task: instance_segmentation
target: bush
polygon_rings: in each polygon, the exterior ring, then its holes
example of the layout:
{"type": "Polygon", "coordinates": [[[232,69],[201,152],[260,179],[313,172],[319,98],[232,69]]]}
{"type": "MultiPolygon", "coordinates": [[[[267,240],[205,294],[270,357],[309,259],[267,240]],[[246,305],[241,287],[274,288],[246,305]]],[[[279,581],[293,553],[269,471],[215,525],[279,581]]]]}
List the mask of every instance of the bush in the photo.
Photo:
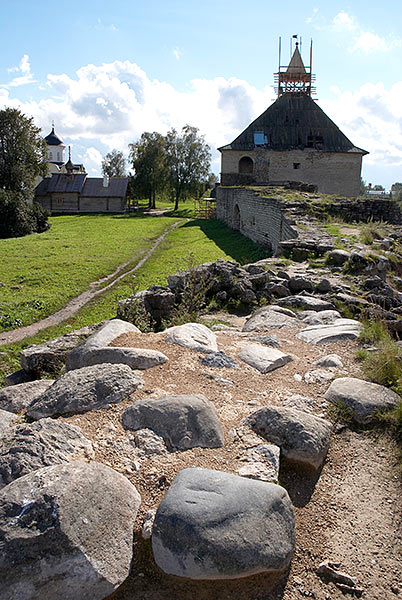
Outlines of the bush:
{"type": "Polygon", "coordinates": [[[11,192],[0,190],[0,238],[21,237],[31,233],[37,232],[39,233],[47,230],[51,226],[48,222],[48,213],[42,206],[35,202],[31,206],[21,195],[11,192]]]}

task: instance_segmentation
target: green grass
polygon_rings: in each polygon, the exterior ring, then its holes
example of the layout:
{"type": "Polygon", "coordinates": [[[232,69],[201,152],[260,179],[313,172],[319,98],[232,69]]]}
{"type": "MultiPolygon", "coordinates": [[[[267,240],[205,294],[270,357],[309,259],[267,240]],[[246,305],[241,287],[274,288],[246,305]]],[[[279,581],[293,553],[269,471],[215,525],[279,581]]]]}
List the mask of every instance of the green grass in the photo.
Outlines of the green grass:
{"type": "Polygon", "coordinates": [[[69,300],[88,288],[89,283],[113,272],[120,265],[129,261],[128,269],[137,263],[143,252],[150,248],[154,240],[173,222],[169,217],[147,217],[139,213],[130,215],[108,215],[68,216],[50,217],[51,229],[43,234],[33,234],[26,237],[0,240],[0,331],[32,323],[56,311],[67,304],[69,300]]]}
{"type": "MultiPolygon", "coordinates": [[[[71,318],[61,324],[42,331],[36,335],[19,343],[0,347],[0,385],[1,383],[1,373],[9,373],[19,368],[18,352],[30,344],[38,344],[78,328],[116,316],[117,303],[135,292],[155,284],[166,285],[168,275],[188,268],[191,255],[194,264],[217,260],[219,258],[245,263],[255,261],[267,256],[267,252],[250,240],[216,220],[183,220],[182,225],[170,232],[152,256],[136,273],[135,279],[129,274],[111,288],[87,304],[71,318]]],[[[191,213],[190,202],[176,213],[171,213],[172,217],[146,217],[148,227],[148,220],[158,231],[158,221],[160,230],[178,220],[176,214],[191,213]]],[[[110,225],[109,217],[104,215],[103,229],[110,225]]],[[[138,220],[131,218],[134,233],[137,220],[143,224],[144,219],[138,220]]],[[[42,292],[39,286],[37,292],[42,292]]]]}

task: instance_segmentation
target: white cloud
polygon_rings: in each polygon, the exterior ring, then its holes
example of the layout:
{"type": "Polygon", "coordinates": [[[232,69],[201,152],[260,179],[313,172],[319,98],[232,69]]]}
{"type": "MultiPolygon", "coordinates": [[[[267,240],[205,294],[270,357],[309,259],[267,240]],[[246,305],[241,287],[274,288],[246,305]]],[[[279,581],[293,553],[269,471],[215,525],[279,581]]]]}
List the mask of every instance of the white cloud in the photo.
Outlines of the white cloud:
{"type": "MultiPolygon", "coordinates": [[[[39,101],[19,102],[16,88],[0,89],[0,106],[19,107],[25,114],[32,115],[45,135],[50,131],[52,119],[56,124],[56,131],[66,144],[73,144],[73,160],[78,162],[78,153],[82,154],[82,161],[91,175],[100,172],[101,157],[114,148],[127,153],[128,144],[137,140],[143,131],[157,131],[164,134],[173,127],[179,129],[187,123],[198,127],[213,151],[213,170],[218,173],[220,169],[218,148],[233,140],[247,125],[267,108],[275,99],[274,90],[268,86],[261,90],[238,78],[193,79],[185,91],[179,91],[167,82],[152,79],[136,64],[129,61],[116,61],[108,64],[83,66],[73,77],[62,74],[48,76],[47,96],[39,101]]],[[[383,84],[366,84],[353,94],[335,87],[331,88],[332,98],[328,100],[321,98],[319,104],[356,146],[362,147],[371,153],[363,161],[369,165],[381,165],[385,169],[398,165],[402,169],[402,80],[387,90],[383,84]]]]}
{"type": "Polygon", "coordinates": [[[174,48],[172,52],[177,61],[178,60],[181,58],[181,50],[177,47],[175,48],[174,48]]]}
{"type": "Polygon", "coordinates": [[[93,29],[95,29],[99,31],[110,31],[114,32],[118,31],[118,29],[113,23],[109,25],[104,24],[101,18],[99,17],[98,16],[97,22],[93,29]]]}
{"type": "Polygon", "coordinates": [[[373,52],[385,52],[391,49],[396,45],[400,45],[401,42],[397,40],[392,41],[388,41],[377,34],[369,32],[362,32],[359,36],[355,43],[351,49],[351,51],[361,51],[366,53],[373,52]]]}
{"type": "Polygon", "coordinates": [[[333,24],[340,28],[345,29],[350,31],[357,28],[357,24],[354,17],[348,13],[344,11],[340,11],[333,19],[333,24]]]}
{"type": "Polygon", "coordinates": [[[369,31],[365,31],[363,27],[359,24],[355,17],[345,11],[341,11],[336,14],[332,21],[333,27],[338,31],[348,33],[353,35],[352,39],[352,43],[349,48],[350,52],[370,53],[371,52],[386,52],[395,47],[402,45],[402,38],[396,38],[394,39],[382,37],[377,33],[369,31]]]}
{"type": "Polygon", "coordinates": [[[8,71],[10,73],[14,72],[17,73],[21,73],[21,75],[15,77],[7,84],[2,84],[2,87],[6,88],[13,87],[17,87],[35,82],[33,75],[30,71],[29,55],[24,54],[18,66],[9,68],[8,71]]]}

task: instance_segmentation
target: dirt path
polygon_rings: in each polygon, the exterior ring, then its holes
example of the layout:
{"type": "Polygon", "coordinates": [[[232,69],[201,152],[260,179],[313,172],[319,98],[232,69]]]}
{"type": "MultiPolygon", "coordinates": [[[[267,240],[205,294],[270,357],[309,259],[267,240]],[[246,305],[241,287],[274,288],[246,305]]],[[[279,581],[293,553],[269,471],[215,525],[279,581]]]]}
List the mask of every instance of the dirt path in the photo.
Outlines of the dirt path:
{"type": "Polygon", "coordinates": [[[168,234],[184,221],[180,220],[174,223],[167,231],[157,238],[152,246],[132,269],[123,273],[120,272],[130,263],[127,262],[119,266],[114,272],[109,275],[89,284],[89,289],[69,301],[65,307],[53,314],[39,321],[23,327],[5,332],[0,334],[0,345],[15,343],[32,336],[42,330],[60,323],[64,321],[73,315],[88,302],[112,287],[119,281],[126,276],[135,272],[149,259],[168,234]],[[99,287],[109,281],[105,287],[99,287]]]}

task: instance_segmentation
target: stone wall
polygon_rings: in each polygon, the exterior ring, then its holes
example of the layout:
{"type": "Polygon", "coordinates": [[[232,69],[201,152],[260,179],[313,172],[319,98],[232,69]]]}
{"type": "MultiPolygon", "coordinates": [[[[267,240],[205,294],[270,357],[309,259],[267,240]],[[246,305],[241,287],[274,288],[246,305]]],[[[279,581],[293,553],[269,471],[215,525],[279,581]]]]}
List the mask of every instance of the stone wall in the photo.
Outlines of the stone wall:
{"type": "Polygon", "coordinates": [[[245,185],[253,183],[262,184],[281,184],[291,181],[300,181],[317,185],[319,193],[337,194],[349,197],[358,196],[360,191],[360,180],[362,156],[360,153],[346,153],[324,152],[309,149],[285,151],[272,151],[260,148],[248,151],[222,150],[222,166],[221,181],[222,185],[245,185]],[[239,173],[239,160],[244,157],[249,157],[253,162],[253,175],[239,173]]]}
{"type": "Polygon", "coordinates": [[[264,246],[270,248],[275,252],[280,241],[297,237],[297,234],[285,217],[282,203],[278,198],[263,198],[256,192],[242,188],[226,188],[220,185],[217,189],[217,218],[226,223],[229,227],[239,230],[243,235],[264,246]]]}
{"type": "Polygon", "coordinates": [[[359,198],[354,201],[347,201],[337,200],[330,205],[328,209],[329,214],[333,216],[338,216],[347,222],[357,222],[382,221],[394,224],[402,224],[402,213],[396,201],[391,199],[377,198],[359,198]]]}

